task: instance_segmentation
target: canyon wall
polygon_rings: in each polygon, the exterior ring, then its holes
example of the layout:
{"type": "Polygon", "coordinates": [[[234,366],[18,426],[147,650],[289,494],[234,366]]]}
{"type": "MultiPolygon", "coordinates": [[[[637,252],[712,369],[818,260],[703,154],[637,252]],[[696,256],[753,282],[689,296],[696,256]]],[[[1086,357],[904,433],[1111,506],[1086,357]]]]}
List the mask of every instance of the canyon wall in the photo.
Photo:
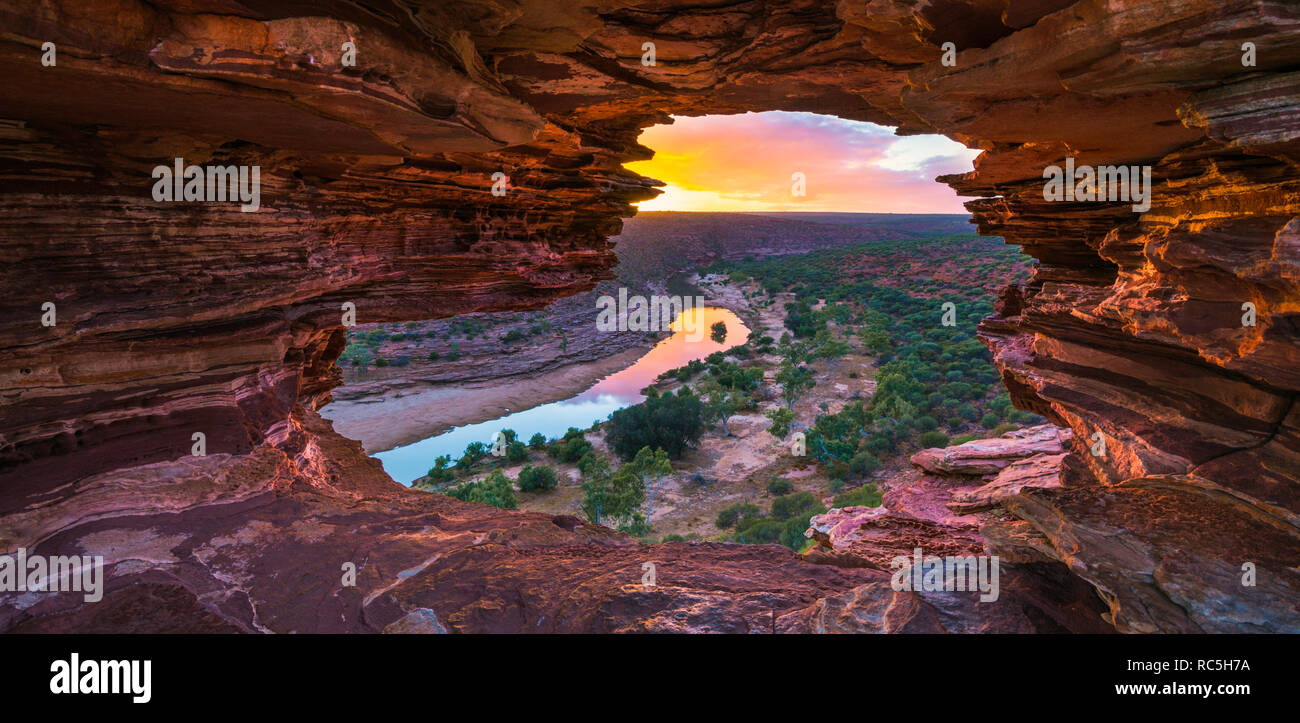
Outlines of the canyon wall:
{"type": "MultiPolygon", "coordinates": [[[[152,629],[323,630],[440,629],[817,629],[807,607],[831,594],[869,620],[892,595],[856,592],[874,572],[831,571],[773,550],[679,546],[639,552],[587,525],[482,509],[399,489],[315,414],[338,382],[345,304],[364,322],[424,319],[475,311],[537,308],[611,276],[610,236],[656,184],[621,168],[652,153],[636,143],[639,130],[674,115],[796,109],[897,126],[900,133],[941,133],[983,151],[972,173],[942,179],[969,196],[979,230],[1018,244],[1041,262],[1031,282],[1006,291],[982,330],[1017,404],[1073,429],[1063,487],[1010,497],[986,536],[994,550],[1064,566],[1099,593],[1119,631],[1292,630],[1300,629],[1300,409],[1293,403],[1300,386],[1300,8],[1285,0],[753,0],[740,2],[483,0],[379,3],[210,0],[15,2],[0,6],[0,289],[0,550],[93,551],[109,560],[111,600],[91,606],[66,597],[0,599],[5,629],[152,629]],[[1080,163],[1152,166],[1152,208],[1137,215],[1128,203],[1044,202],[1042,169],[1070,155],[1080,163]],[[236,203],[155,202],[151,169],[185,163],[261,167],[261,209],[243,214],[236,203]],[[651,595],[629,589],[653,555],[690,572],[651,595]],[[357,589],[337,590],[339,564],[370,560],[357,589]],[[955,43],[956,65],[942,64],[942,43],[955,43]],[[493,195],[494,173],[509,176],[505,196],[493,195]],[[529,602],[511,596],[522,588],[547,591],[529,602]],[[1240,584],[1245,564],[1255,566],[1257,585],[1240,584]],[[206,456],[193,456],[194,434],[204,434],[206,456]],[[306,559],[320,570],[286,576],[306,559]]],[[[943,619],[916,601],[912,619],[943,619]]]]}

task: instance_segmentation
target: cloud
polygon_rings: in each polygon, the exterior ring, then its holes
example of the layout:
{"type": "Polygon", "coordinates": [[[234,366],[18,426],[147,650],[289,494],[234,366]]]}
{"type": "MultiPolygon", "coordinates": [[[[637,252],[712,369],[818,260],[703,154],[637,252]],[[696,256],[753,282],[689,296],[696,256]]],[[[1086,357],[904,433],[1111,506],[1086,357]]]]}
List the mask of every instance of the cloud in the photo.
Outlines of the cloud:
{"type": "Polygon", "coordinates": [[[893,136],[893,128],[806,113],[769,112],[727,116],[676,117],[674,123],[645,129],[639,142],[657,151],[653,160],[628,163],[629,170],[666,182],[665,194],[638,205],[644,210],[713,211],[809,211],[935,213],[967,213],[951,188],[933,181],[937,175],[970,171],[977,152],[941,136],[893,136]],[[806,176],[806,196],[792,196],[792,175],[798,172],[806,176]]]}

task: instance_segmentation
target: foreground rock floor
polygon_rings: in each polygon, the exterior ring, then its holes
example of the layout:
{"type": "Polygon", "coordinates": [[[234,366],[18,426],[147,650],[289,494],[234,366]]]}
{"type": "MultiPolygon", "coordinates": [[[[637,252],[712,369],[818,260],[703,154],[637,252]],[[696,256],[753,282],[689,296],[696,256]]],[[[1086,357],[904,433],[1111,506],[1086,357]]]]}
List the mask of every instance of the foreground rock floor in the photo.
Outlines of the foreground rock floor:
{"type": "Polygon", "coordinates": [[[86,480],[77,505],[56,505],[10,520],[5,541],[44,555],[104,554],[107,573],[103,601],[84,605],[81,593],[0,595],[0,628],[14,632],[716,632],[749,633],[837,631],[877,632],[998,631],[1104,631],[1100,602],[1088,587],[1046,568],[1005,574],[1000,602],[976,605],[971,594],[922,595],[891,590],[885,570],[805,561],[782,547],[707,543],[671,543],[649,547],[577,518],[507,511],[406,489],[388,479],[356,443],[336,436],[321,419],[310,413],[298,420],[292,436],[306,443],[294,456],[268,448],[246,458],[160,464],[86,480]],[[356,565],[355,586],[344,586],[344,562],[356,565]],[[655,585],[643,585],[644,563],[654,563],[655,585]]]}
{"type": "Polygon", "coordinates": [[[973,593],[894,591],[885,555],[924,547],[928,554],[982,554],[977,530],[952,519],[925,519],[946,497],[934,487],[913,496],[915,517],[890,493],[886,538],[874,540],[867,555],[794,555],[783,547],[679,542],[648,546],[577,518],[507,511],[407,489],[393,483],[356,443],[335,435],[324,420],[308,412],[297,419],[283,450],[265,448],[248,457],[164,463],[87,479],[75,504],[54,505],[9,519],[5,542],[44,555],[104,554],[107,574],[103,601],[85,605],[81,593],[0,595],[0,628],[15,632],[733,632],[1106,632],[1105,607],[1090,587],[1043,557],[1003,568],[998,601],[978,604],[973,593]],[[355,565],[355,585],[345,585],[344,563],[355,565]],[[654,563],[654,585],[645,584],[645,563],[654,563]]]}

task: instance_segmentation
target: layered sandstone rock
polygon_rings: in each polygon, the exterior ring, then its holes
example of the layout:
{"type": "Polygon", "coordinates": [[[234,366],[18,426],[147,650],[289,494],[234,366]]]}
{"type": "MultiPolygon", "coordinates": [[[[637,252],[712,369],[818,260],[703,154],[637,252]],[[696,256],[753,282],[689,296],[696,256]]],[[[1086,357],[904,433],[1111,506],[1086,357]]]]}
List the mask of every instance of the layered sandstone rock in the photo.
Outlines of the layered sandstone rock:
{"type": "Polygon", "coordinates": [[[782,618],[783,630],[815,632],[1063,632],[1086,633],[1113,632],[1115,628],[1105,617],[1110,613],[1094,589],[1053,556],[1037,552],[1020,540],[1000,539],[1001,546],[991,545],[985,529],[1006,511],[999,507],[995,515],[987,505],[977,508],[983,515],[966,514],[955,501],[984,489],[981,478],[915,473],[894,478],[880,508],[841,507],[813,517],[807,536],[819,544],[802,555],[809,562],[848,569],[867,568],[888,574],[889,581],[874,580],[782,618]],[[918,559],[930,558],[967,560],[977,564],[981,556],[986,566],[997,565],[996,600],[960,582],[946,573],[940,581],[945,589],[911,586],[912,568],[918,559]]]}
{"type": "Polygon", "coordinates": [[[557,629],[761,629],[843,629],[872,595],[844,593],[785,616],[849,581],[775,552],[726,546],[662,547],[690,579],[650,595],[619,592],[623,577],[593,575],[593,555],[621,567],[649,555],[587,529],[561,533],[528,515],[444,508],[445,501],[413,500],[364,468],[359,449],[334,443],[312,415],[337,384],[344,303],[365,323],[439,317],[472,311],[537,308],[607,277],[614,259],[606,239],[655,184],[620,167],[650,152],[635,142],[639,130],[670,115],[801,109],[947,135],[984,151],[972,173],[943,179],[968,195],[980,230],[1018,244],[1041,262],[1029,284],[1008,291],[982,330],[1017,404],[1074,431],[1064,489],[1006,496],[997,538],[1069,570],[1103,594],[1121,630],[1297,629],[1295,547],[1300,516],[1300,349],[1300,124],[1297,119],[1300,10],[1286,0],[994,0],[756,0],[719,5],[665,1],[383,3],[145,2],[19,2],[0,7],[0,190],[0,548],[87,549],[115,556],[113,606],[5,600],[8,627],[274,630],[419,628],[531,629],[544,613],[557,629]],[[241,214],[233,204],[155,203],[150,170],[180,157],[188,162],[261,166],[262,210],[241,214]],[[1044,202],[1041,169],[1069,155],[1083,163],[1152,165],[1152,209],[1136,215],[1126,203],[1044,202]],[[355,593],[339,592],[333,544],[386,561],[355,593]],[[442,598],[397,573],[430,567],[458,592],[442,598]],[[566,603],[536,606],[502,591],[541,584],[566,603]],[[1260,574],[1253,596],[1226,572],[1253,560],[1260,574]],[[957,65],[940,64],[940,43],[957,44],[957,65]],[[190,457],[194,433],[206,434],[207,458],[190,457]],[[507,195],[490,193],[496,172],[510,176],[507,195]],[[41,65],[44,42],[56,43],[57,65],[41,65]],[[1242,66],[1242,42],[1255,44],[1257,65],[1242,66]],[[58,325],[40,325],[45,302],[56,305],[58,325]],[[342,43],[356,44],[356,66],[342,64],[342,43]],[[645,43],[655,43],[656,64],[642,64],[645,43]],[[529,538],[491,547],[492,534],[529,538]]]}
{"type": "Polygon", "coordinates": [[[911,457],[911,463],[932,474],[983,475],[997,474],[1016,462],[1038,454],[1055,455],[1063,452],[1070,439],[1070,432],[1048,424],[1012,431],[1000,437],[970,441],[944,448],[933,448],[922,450],[911,457]]]}
{"type": "Polygon", "coordinates": [[[991,508],[1027,489],[1052,489],[1061,487],[1060,480],[1065,454],[1037,454],[1012,463],[1003,469],[989,482],[973,490],[968,490],[956,495],[948,504],[949,508],[959,513],[979,511],[991,508]]]}

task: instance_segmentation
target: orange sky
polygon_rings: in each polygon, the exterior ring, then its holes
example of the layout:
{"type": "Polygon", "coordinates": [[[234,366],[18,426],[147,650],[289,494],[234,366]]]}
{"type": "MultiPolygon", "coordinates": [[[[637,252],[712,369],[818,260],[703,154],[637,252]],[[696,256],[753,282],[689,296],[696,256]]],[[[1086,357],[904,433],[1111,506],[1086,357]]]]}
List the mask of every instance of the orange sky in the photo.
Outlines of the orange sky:
{"type": "Polygon", "coordinates": [[[704,211],[811,211],[925,213],[967,213],[953,190],[933,180],[937,175],[970,171],[977,152],[939,135],[895,137],[892,128],[806,113],[769,112],[727,116],[676,117],[674,124],[649,127],[639,141],[657,152],[652,160],[627,163],[629,170],[666,182],[665,193],[638,205],[641,210],[704,211]],[[792,174],[801,171],[806,179],[806,196],[792,195],[792,174]]]}

